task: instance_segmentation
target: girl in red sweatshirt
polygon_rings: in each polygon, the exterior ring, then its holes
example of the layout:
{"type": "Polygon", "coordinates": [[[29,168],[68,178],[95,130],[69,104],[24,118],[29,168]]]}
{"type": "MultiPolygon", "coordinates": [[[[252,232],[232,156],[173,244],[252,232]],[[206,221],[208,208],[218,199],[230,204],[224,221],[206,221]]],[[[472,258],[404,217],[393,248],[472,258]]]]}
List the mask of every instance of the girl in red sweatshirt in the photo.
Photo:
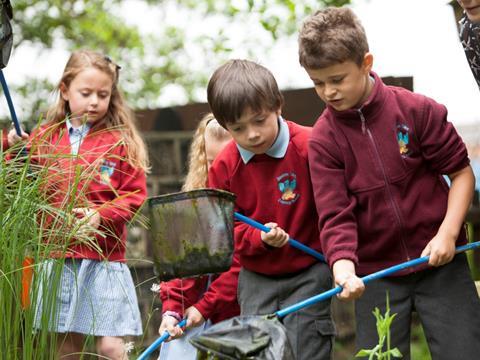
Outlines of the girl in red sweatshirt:
{"type": "MultiPolygon", "coordinates": [[[[148,168],[147,150],[134,124],[134,118],[124,101],[118,86],[120,68],[110,58],[95,52],[84,50],[74,52],[69,58],[58,86],[59,95],[56,104],[47,112],[47,122],[32,134],[30,152],[34,160],[48,171],[49,180],[44,189],[52,206],[71,214],[81,224],[74,239],[48,239],[51,246],[54,240],[62,244],[58,251],[48,251],[49,259],[41,265],[39,274],[40,284],[36,306],[36,326],[43,329],[48,322],[48,331],[58,333],[57,352],[60,357],[83,352],[85,336],[95,336],[98,354],[109,359],[127,359],[123,337],[129,335],[137,336],[142,334],[141,320],[133,280],[125,261],[127,225],[146,198],[146,172],[148,168]],[[57,289],[50,279],[56,273],[60,282],[57,289]],[[53,314],[49,313],[53,303],[55,307],[53,314]],[[80,238],[89,238],[87,243],[80,238]]],[[[51,217],[48,225],[50,229],[67,226],[64,220],[51,217]]]]}
{"type": "MultiPolygon", "coordinates": [[[[216,157],[231,140],[229,133],[217,123],[212,114],[207,114],[200,122],[194,135],[189,154],[189,170],[182,191],[188,191],[206,187],[208,175],[208,170],[216,157]]],[[[200,301],[212,280],[211,275],[197,278],[185,279],[176,279],[161,283],[160,290],[160,295],[162,302],[162,322],[159,329],[161,335],[166,329],[171,335],[171,339],[181,336],[184,332],[176,325],[184,315],[184,310],[200,301]]],[[[161,350],[159,359],[163,360],[172,359],[196,359],[196,349],[188,343],[188,337],[193,334],[194,330],[189,330],[187,337],[171,342],[164,343],[161,350]]],[[[202,316],[214,323],[230,318],[239,314],[239,308],[234,295],[229,306],[205,310],[202,316]]]]}

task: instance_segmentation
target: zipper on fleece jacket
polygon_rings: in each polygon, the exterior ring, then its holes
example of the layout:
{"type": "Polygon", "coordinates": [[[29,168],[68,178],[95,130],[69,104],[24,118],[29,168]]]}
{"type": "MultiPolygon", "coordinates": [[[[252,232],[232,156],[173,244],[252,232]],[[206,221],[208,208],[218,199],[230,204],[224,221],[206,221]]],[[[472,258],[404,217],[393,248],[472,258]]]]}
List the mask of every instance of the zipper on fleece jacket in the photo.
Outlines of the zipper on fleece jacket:
{"type": "Polygon", "coordinates": [[[361,126],[363,135],[367,134],[370,142],[371,142],[374,149],[377,160],[380,166],[390,201],[394,210],[395,215],[397,219],[400,230],[400,237],[401,243],[406,255],[406,259],[410,261],[408,250],[406,244],[404,240],[404,227],[400,212],[391,191],[384,165],[380,156],[376,143],[370,130],[366,124],[366,120],[361,110],[362,109],[357,109],[361,120],[361,126]]]}

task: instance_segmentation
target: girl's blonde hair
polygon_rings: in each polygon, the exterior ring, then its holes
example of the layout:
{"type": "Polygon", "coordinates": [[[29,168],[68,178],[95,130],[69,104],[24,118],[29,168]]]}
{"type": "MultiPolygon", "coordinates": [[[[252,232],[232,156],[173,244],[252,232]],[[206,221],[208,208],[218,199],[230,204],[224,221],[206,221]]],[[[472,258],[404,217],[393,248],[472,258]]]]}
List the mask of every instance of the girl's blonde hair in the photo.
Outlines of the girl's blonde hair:
{"type": "Polygon", "coordinates": [[[57,103],[50,108],[47,112],[47,117],[48,125],[53,125],[64,122],[68,115],[69,109],[68,104],[60,94],[60,89],[62,85],[68,88],[75,77],[85,69],[93,67],[107,74],[112,80],[112,90],[108,110],[105,116],[96,126],[104,126],[108,129],[112,129],[120,131],[122,138],[127,150],[126,160],[133,166],[149,172],[149,164],[146,146],[135,125],[135,116],[126,103],[118,86],[118,82],[120,66],[114,63],[109,57],[93,51],[87,50],[80,50],[72,53],[66,65],[62,76],[57,86],[56,91],[58,95],[57,103]]]}
{"type": "Polygon", "coordinates": [[[211,113],[209,113],[202,118],[193,137],[189,152],[188,163],[188,171],[182,190],[184,191],[188,191],[205,187],[208,179],[208,167],[205,144],[205,137],[207,133],[212,136],[216,140],[225,140],[230,138],[230,134],[220,125],[211,113]]]}

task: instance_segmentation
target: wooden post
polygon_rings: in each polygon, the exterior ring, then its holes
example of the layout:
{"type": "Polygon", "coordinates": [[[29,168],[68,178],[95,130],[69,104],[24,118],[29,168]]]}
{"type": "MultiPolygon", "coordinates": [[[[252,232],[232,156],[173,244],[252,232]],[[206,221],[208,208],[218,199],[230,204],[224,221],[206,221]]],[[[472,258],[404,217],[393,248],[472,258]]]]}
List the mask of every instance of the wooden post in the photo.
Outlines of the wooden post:
{"type": "MultiPolygon", "coordinates": [[[[468,226],[468,230],[469,241],[472,242],[480,241],[480,211],[479,192],[475,191],[474,199],[471,207],[467,215],[466,220],[468,226]]],[[[467,255],[469,260],[470,266],[474,280],[480,280],[480,252],[478,251],[468,252],[467,255]]]]}

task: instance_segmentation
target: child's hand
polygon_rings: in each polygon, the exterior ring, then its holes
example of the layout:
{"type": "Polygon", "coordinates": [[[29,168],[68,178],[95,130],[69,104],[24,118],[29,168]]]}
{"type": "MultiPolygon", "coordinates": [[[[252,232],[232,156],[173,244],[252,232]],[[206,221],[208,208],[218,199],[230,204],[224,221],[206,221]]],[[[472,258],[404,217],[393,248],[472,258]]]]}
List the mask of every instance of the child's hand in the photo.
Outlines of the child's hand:
{"type": "Polygon", "coordinates": [[[187,322],[186,326],[187,328],[200,326],[201,325],[205,322],[205,320],[202,314],[193,306],[190,307],[185,310],[185,317],[187,318],[187,322]]]}
{"type": "Polygon", "coordinates": [[[421,254],[422,257],[430,255],[429,265],[434,266],[440,266],[445,264],[451,261],[455,255],[455,243],[456,239],[453,238],[440,233],[437,233],[433,239],[428,243],[424,249],[421,254]]]}
{"type": "Polygon", "coordinates": [[[18,136],[16,131],[15,129],[11,129],[7,135],[7,139],[9,147],[11,147],[14,145],[19,142],[28,140],[29,135],[22,130],[21,135],[22,136],[18,136]]]}
{"type": "Polygon", "coordinates": [[[343,288],[342,292],[337,295],[338,298],[342,300],[352,300],[358,298],[363,294],[365,287],[364,283],[360,278],[356,276],[354,263],[351,260],[342,259],[335,262],[333,266],[333,273],[336,285],[342,286],[343,288]]]}
{"type": "Polygon", "coordinates": [[[287,243],[289,239],[289,235],[275,223],[266,223],[265,226],[272,229],[268,232],[261,232],[261,239],[267,244],[274,247],[282,247],[287,243]]]}
{"type": "Polygon", "coordinates": [[[77,216],[80,217],[82,222],[84,222],[80,228],[80,230],[88,230],[84,228],[87,227],[97,229],[100,225],[101,219],[100,215],[98,211],[87,208],[75,208],[71,211],[77,216]]]}
{"type": "Polygon", "coordinates": [[[170,335],[170,337],[165,341],[167,342],[174,339],[181,337],[183,335],[183,331],[180,327],[176,326],[179,322],[175,317],[168,315],[163,315],[161,324],[159,328],[159,334],[162,336],[166,329],[170,335]]]}

